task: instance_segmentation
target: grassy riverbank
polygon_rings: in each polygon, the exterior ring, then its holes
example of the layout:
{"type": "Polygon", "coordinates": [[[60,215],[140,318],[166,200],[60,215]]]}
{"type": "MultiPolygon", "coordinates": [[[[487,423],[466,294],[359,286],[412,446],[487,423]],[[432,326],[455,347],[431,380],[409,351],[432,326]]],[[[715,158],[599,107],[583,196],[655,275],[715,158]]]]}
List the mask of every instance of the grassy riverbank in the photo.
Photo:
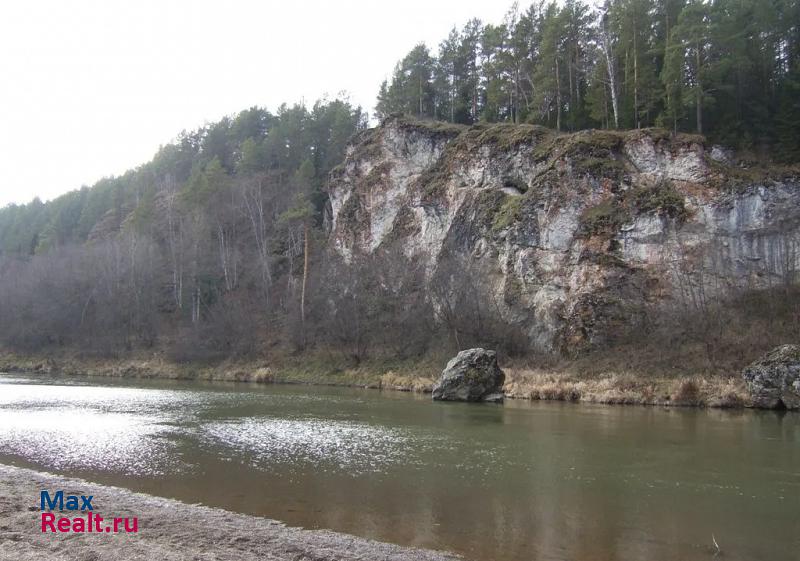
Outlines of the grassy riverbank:
{"type": "MultiPolygon", "coordinates": [[[[23,561],[44,559],[162,560],[211,559],[223,561],[242,561],[256,558],[283,561],[310,559],[321,561],[353,561],[367,559],[389,559],[397,561],[455,561],[458,557],[428,550],[406,548],[329,531],[291,528],[272,520],[135,493],[122,489],[0,464],[0,560],[23,561]],[[92,495],[93,516],[103,516],[102,528],[113,517],[137,518],[137,533],[42,533],[39,495],[42,490],[64,490],[65,494],[92,495]]],[[[86,518],[86,513],[77,511],[56,512],[57,516],[86,518]]]]}
{"type": "MultiPolygon", "coordinates": [[[[269,361],[229,361],[213,364],[171,362],[158,355],[117,358],[89,358],[66,354],[52,354],[41,356],[1,353],[0,358],[0,371],[19,371],[50,374],[123,378],[154,378],[188,380],[264,383],[285,383],[348,386],[419,392],[429,392],[447,360],[445,356],[406,360],[369,360],[353,366],[338,355],[285,356],[269,361]]],[[[537,368],[524,363],[502,364],[506,377],[505,392],[509,398],[552,400],[598,403],[673,406],[750,407],[750,397],[740,377],[736,375],[646,373],[589,367],[577,361],[556,363],[548,368],[537,368]]]]}
{"type": "Polygon", "coordinates": [[[90,358],[67,354],[25,355],[14,353],[0,353],[0,371],[16,371],[77,376],[95,376],[121,378],[154,378],[182,380],[325,385],[362,387],[406,391],[429,392],[443,365],[432,359],[408,361],[370,360],[356,366],[335,355],[285,356],[272,360],[224,361],[212,364],[204,363],[176,363],[157,355],[138,355],[121,358],[90,358]]]}

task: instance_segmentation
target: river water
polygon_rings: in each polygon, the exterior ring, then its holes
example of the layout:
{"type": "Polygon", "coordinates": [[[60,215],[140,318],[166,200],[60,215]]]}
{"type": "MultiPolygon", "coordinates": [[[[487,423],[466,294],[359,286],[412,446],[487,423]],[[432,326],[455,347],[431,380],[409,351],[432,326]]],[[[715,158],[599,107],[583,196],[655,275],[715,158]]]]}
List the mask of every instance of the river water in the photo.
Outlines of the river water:
{"type": "Polygon", "coordinates": [[[321,387],[67,378],[4,374],[0,376],[0,462],[43,469],[153,494],[272,518],[308,528],[326,528],[393,543],[454,551],[476,561],[558,560],[706,560],[716,555],[715,538],[726,560],[800,560],[800,413],[676,409],[507,401],[505,405],[434,403],[426,395],[321,387]]]}

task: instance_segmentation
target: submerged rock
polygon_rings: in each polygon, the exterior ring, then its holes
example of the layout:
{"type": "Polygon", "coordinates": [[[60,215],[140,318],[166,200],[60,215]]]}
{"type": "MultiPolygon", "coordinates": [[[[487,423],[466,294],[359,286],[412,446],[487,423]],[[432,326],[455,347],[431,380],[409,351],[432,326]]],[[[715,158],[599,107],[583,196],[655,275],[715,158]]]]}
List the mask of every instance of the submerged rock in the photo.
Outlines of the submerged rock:
{"type": "Polygon", "coordinates": [[[476,348],[460,351],[457,356],[449,361],[440,378],[436,383],[432,392],[433,400],[454,401],[466,401],[503,402],[504,396],[502,389],[505,379],[505,375],[498,365],[495,351],[476,348]]]}
{"type": "Polygon", "coordinates": [[[753,405],[762,408],[775,408],[800,409],[800,345],[784,345],[774,349],[744,369],[743,377],[753,397],[753,405]]]}

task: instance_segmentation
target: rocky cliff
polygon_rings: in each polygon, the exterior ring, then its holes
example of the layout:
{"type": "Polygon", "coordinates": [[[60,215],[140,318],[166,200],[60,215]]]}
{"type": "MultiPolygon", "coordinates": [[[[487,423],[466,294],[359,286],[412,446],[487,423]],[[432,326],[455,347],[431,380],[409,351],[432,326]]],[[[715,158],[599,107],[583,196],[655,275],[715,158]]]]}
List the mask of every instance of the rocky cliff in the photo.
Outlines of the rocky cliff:
{"type": "Polygon", "coordinates": [[[345,162],[333,171],[329,187],[331,244],[346,260],[392,247],[423,263],[431,280],[446,260],[481,272],[507,320],[525,330],[532,348],[543,351],[570,350],[598,344],[654,306],[699,306],[698,300],[734,288],[760,288],[792,279],[800,260],[795,247],[800,236],[800,181],[788,171],[747,168],[737,163],[721,148],[708,149],[703,138],[651,130],[622,132],[596,131],[561,134],[540,127],[524,125],[459,126],[415,122],[395,117],[360,135],[348,149],[345,162]]]}

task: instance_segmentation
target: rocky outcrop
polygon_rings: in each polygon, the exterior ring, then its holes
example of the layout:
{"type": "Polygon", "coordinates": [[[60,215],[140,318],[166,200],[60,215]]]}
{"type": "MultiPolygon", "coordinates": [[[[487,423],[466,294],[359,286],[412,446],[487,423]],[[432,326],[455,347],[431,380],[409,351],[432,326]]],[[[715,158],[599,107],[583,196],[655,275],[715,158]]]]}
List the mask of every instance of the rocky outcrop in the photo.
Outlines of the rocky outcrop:
{"type": "Polygon", "coordinates": [[[595,130],[563,135],[538,126],[498,124],[469,127],[411,121],[395,117],[361,134],[349,148],[344,163],[333,172],[329,184],[331,245],[346,261],[356,255],[395,250],[424,266],[429,283],[470,266],[504,319],[523,333],[533,351],[576,351],[600,344],[658,305],[674,308],[692,304],[694,295],[741,285],[751,288],[773,285],[800,267],[800,253],[794,250],[800,239],[800,182],[783,172],[758,172],[731,165],[717,151],[711,156],[702,137],[651,130],[620,132],[595,130]]]}
{"type": "Polygon", "coordinates": [[[502,391],[505,375],[498,365],[495,351],[474,348],[459,352],[457,356],[449,361],[440,378],[435,385],[432,392],[432,400],[451,401],[469,401],[502,402],[504,397],[502,391]]]}
{"type": "Polygon", "coordinates": [[[761,408],[775,408],[800,409],[800,345],[784,345],[774,349],[747,367],[742,374],[752,396],[753,406],[761,408]]]}

